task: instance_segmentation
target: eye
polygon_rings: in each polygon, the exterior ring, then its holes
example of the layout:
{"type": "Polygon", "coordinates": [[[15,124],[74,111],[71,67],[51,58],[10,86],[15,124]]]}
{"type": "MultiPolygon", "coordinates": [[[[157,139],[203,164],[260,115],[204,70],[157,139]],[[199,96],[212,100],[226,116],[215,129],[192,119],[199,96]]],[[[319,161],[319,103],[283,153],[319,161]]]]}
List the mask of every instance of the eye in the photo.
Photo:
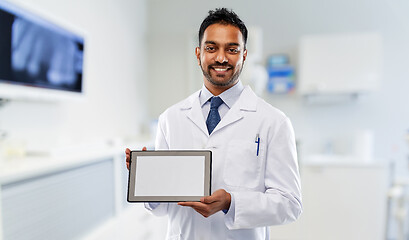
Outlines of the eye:
{"type": "Polygon", "coordinates": [[[240,51],[236,48],[232,48],[228,49],[228,52],[231,53],[235,54],[239,52],[240,51]]]}
{"type": "Polygon", "coordinates": [[[215,47],[211,46],[206,46],[205,49],[205,51],[210,52],[211,52],[215,51],[215,47]]]}

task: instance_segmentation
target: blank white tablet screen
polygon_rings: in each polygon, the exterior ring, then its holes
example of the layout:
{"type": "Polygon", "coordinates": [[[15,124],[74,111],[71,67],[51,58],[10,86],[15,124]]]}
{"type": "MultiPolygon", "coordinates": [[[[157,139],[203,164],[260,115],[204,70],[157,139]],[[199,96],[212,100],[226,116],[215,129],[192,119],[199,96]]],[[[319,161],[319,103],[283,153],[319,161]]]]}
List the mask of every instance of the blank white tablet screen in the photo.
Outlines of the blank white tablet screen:
{"type": "Polygon", "coordinates": [[[136,169],[135,196],[204,196],[204,180],[205,158],[204,156],[137,156],[136,169]]]}

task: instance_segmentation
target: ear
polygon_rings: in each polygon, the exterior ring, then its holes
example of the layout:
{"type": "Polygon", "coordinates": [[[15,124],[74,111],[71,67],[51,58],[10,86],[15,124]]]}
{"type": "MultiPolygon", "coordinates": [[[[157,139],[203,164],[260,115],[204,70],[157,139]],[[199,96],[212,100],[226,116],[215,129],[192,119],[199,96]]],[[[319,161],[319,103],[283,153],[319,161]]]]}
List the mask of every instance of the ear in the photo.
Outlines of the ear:
{"type": "Polygon", "coordinates": [[[244,63],[247,57],[247,50],[248,49],[244,50],[243,55],[243,61],[244,63]]]}
{"type": "Polygon", "coordinates": [[[199,67],[201,63],[200,58],[200,47],[196,47],[195,50],[195,54],[197,58],[198,63],[199,67]]]}

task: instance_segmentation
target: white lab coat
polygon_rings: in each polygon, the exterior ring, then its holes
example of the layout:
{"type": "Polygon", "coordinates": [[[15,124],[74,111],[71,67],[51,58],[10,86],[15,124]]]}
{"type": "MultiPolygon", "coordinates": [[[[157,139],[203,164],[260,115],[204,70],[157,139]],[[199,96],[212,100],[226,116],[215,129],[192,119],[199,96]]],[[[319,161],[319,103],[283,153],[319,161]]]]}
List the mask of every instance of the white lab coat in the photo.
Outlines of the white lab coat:
{"type": "Polygon", "coordinates": [[[208,149],[212,151],[212,192],[218,189],[224,189],[232,195],[232,203],[229,211],[226,215],[221,211],[209,217],[205,218],[191,208],[179,206],[175,203],[163,203],[153,208],[147,203],[146,207],[156,215],[168,215],[169,220],[168,225],[167,239],[200,240],[219,240],[223,239],[246,240],[265,239],[269,238],[268,226],[288,223],[296,220],[302,211],[300,183],[294,135],[292,126],[289,120],[283,113],[255,95],[251,88],[247,86],[237,101],[221,120],[209,137],[199,100],[199,91],[177,104],[169,108],[160,116],[156,141],[156,149],[208,149]],[[255,140],[257,133],[260,138],[259,153],[257,157],[257,144],[255,140]]]}

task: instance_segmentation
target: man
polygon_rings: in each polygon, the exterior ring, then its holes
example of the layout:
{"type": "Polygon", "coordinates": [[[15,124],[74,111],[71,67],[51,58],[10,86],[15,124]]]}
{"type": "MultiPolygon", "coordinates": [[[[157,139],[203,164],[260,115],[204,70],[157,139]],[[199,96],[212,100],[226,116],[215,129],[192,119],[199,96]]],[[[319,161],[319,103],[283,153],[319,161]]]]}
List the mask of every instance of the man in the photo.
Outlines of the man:
{"type": "MultiPolygon", "coordinates": [[[[169,108],[160,116],[155,146],[156,150],[163,149],[210,149],[212,153],[212,189],[216,189],[211,196],[203,197],[200,202],[160,203],[146,203],[146,208],[156,215],[168,215],[169,219],[167,239],[187,239],[192,240],[207,239],[211,240],[226,239],[270,239],[267,226],[287,223],[296,220],[302,211],[300,185],[294,135],[290,121],[283,113],[256,96],[249,87],[244,87],[238,79],[247,55],[246,45],[247,37],[247,28],[234,12],[223,8],[211,11],[201,25],[199,32],[199,47],[195,48],[198,63],[203,72],[204,85],[202,89],[181,102],[169,108]]],[[[126,148],[126,160],[129,169],[130,150],[126,148]]]]}

